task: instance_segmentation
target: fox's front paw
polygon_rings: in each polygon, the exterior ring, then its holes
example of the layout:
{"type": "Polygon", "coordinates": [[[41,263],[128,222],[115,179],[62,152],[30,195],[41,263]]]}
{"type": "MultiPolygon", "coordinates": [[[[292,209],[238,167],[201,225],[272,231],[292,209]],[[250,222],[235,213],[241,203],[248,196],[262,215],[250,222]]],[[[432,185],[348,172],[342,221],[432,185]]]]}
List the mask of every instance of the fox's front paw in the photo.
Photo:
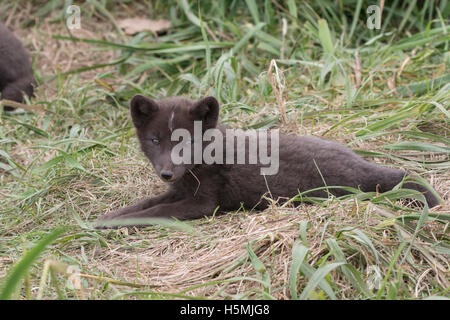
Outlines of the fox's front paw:
{"type": "Polygon", "coordinates": [[[118,210],[112,211],[105,214],[98,218],[95,224],[95,228],[98,229],[117,228],[121,227],[119,226],[112,225],[112,220],[117,219],[123,214],[122,210],[118,210]]]}

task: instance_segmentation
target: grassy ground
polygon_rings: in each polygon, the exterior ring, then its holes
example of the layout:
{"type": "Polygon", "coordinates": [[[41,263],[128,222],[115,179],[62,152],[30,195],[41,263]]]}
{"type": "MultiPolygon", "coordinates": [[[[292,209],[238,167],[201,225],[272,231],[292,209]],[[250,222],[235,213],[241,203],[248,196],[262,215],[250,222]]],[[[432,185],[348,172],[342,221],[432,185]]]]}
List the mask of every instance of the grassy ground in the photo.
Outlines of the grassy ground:
{"type": "Polygon", "coordinates": [[[31,54],[39,89],[31,102],[48,110],[11,116],[2,113],[0,123],[0,298],[28,299],[214,298],[218,299],[418,299],[449,296],[449,276],[450,164],[449,160],[450,36],[449,1],[394,1],[384,5],[381,29],[366,28],[368,1],[190,1],[119,2],[90,0],[81,3],[81,29],[70,32],[64,24],[64,1],[0,1],[0,21],[4,22],[21,38],[31,54]],[[294,207],[274,205],[262,212],[239,211],[185,223],[157,225],[143,229],[96,231],[91,223],[104,213],[165,190],[140,150],[128,114],[128,99],[138,92],[157,98],[181,94],[194,98],[214,94],[221,102],[221,120],[234,128],[279,128],[284,132],[315,135],[343,143],[370,160],[386,165],[411,170],[425,178],[443,198],[442,205],[430,210],[405,207],[399,199],[402,191],[325,199],[317,204],[294,207]],[[173,26],[158,35],[148,32],[128,36],[117,26],[120,19],[141,16],[170,20],[173,26]]]}

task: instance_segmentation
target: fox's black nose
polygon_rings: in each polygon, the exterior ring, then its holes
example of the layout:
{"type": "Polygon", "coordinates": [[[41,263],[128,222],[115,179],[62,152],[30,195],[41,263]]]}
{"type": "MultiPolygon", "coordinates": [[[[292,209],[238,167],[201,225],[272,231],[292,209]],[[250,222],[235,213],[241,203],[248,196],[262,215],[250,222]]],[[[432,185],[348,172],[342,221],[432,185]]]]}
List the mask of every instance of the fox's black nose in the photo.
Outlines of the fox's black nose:
{"type": "Polygon", "coordinates": [[[173,177],[173,173],[172,172],[164,171],[162,173],[161,171],[161,176],[164,180],[168,181],[173,177]]]}

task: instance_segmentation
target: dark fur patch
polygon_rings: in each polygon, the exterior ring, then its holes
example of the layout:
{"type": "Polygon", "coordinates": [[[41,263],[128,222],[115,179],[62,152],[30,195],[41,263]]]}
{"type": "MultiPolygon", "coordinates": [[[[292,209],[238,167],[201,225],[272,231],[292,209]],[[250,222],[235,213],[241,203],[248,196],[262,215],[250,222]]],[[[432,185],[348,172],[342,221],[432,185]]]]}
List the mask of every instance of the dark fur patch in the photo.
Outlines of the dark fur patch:
{"type": "Polygon", "coordinates": [[[216,127],[218,121],[219,111],[219,106],[218,102],[215,98],[210,96],[202,99],[197,102],[192,106],[190,110],[190,114],[197,120],[203,121],[203,130],[205,131],[208,129],[216,127]]]}
{"type": "MultiPolygon", "coordinates": [[[[34,86],[36,86],[36,82],[33,76],[29,56],[19,39],[16,38],[13,33],[8,30],[4,25],[0,23],[0,86],[1,98],[18,102],[23,102],[23,95],[33,96],[34,86]]],[[[5,111],[12,111],[14,108],[5,105],[5,111]]]]}

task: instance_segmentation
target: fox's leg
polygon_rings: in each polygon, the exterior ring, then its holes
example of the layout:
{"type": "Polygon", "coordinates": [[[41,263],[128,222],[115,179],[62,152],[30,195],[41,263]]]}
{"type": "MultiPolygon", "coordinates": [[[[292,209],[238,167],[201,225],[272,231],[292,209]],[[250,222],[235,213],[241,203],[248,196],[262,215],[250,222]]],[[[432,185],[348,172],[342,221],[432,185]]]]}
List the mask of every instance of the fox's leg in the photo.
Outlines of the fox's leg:
{"type": "Polygon", "coordinates": [[[129,214],[134,212],[138,212],[160,204],[173,202],[179,200],[180,196],[172,190],[168,190],[168,191],[155,197],[143,199],[132,205],[118,209],[118,210],[111,211],[105,214],[98,219],[100,221],[109,220],[120,217],[123,215],[129,214]]]}
{"type": "MultiPolygon", "coordinates": [[[[108,227],[102,224],[105,220],[122,219],[134,219],[157,218],[176,218],[180,220],[200,218],[204,216],[209,216],[214,212],[216,203],[208,199],[203,200],[201,199],[189,198],[170,203],[162,203],[139,211],[135,211],[123,214],[110,219],[101,219],[99,225],[95,226],[98,228],[108,227]]],[[[133,225],[140,226],[146,225],[145,221],[141,223],[138,222],[133,225]]]]}
{"type": "MultiPolygon", "coordinates": [[[[5,100],[9,100],[18,102],[22,102],[23,98],[23,95],[19,88],[16,87],[14,83],[10,84],[9,84],[2,89],[1,94],[2,92],[1,98],[5,100]]],[[[10,112],[8,111],[12,111],[16,108],[14,108],[10,106],[4,106],[4,110],[10,112]]]]}
{"type": "MultiPolygon", "coordinates": [[[[21,78],[12,83],[8,83],[1,91],[2,95],[2,99],[14,101],[21,103],[24,100],[23,95],[25,94],[29,96],[33,96],[33,87],[36,83],[34,79],[26,78],[21,78]]],[[[4,111],[12,111],[15,109],[10,106],[4,106],[4,111]]]]}

